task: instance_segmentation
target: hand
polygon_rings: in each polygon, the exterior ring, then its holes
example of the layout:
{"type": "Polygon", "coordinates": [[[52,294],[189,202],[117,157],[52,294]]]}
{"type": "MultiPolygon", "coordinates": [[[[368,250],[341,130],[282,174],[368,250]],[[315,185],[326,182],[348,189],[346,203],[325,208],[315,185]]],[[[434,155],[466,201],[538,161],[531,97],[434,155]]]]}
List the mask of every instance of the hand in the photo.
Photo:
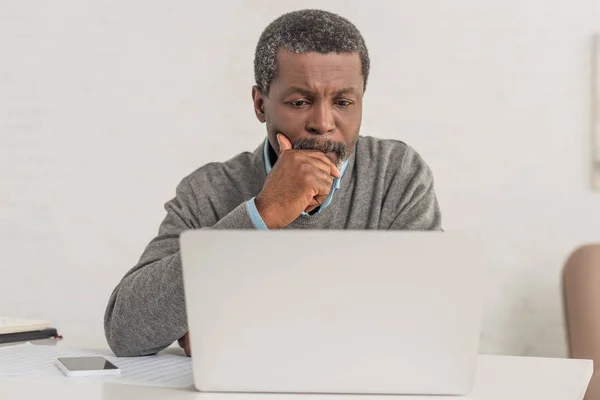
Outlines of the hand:
{"type": "Polygon", "coordinates": [[[323,152],[315,150],[293,150],[292,145],[288,138],[282,134],[278,134],[277,137],[280,149],[278,160],[268,176],[262,189],[255,199],[255,203],[258,211],[266,225],[270,229],[277,229],[285,227],[295,220],[303,211],[310,212],[322,204],[328,196],[331,190],[334,178],[340,178],[341,174],[335,165],[323,152]]]}
{"type": "Polygon", "coordinates": [[[191,350],[189,338],[189,332],[186,332],[186,333],[182,338],[178,339],[178,343],[180,347],[184,349],[185,353],[188,357],[191,357],[191,350]]]}

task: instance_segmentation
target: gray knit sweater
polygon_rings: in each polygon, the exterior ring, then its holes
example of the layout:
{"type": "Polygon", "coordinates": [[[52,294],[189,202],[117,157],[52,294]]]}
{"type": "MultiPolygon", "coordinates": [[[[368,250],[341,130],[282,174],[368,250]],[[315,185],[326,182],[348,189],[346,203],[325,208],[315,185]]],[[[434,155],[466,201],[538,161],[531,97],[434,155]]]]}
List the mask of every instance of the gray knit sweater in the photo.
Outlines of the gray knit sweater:
{"type": "MultiPolygon", "coordinates": [[[[189,229],[255,229],[245,203],[260,192],[266,177],[262,144],[253,152],[245,152],[223,163],[211,163],[203,166],[183,179],[177,188],[175,197],[165,204],[167,214],[160,226],[158,234],[146,247],[137,265],[127,272],[110,297],[105,314],[105,333],[109,345],[117,356],[133,356],[153,354],[167,347],[186,333],[187,324],[179,250],[179,233],[189,229]]],[[[425,162],[413,149],[400,141],[360,136],[339,188],[330,204],[318,214],[300,216],[287,228],[300,229],[368,229],[441,230],[441,215],[435,194],[432,174],[425,162]]]]}

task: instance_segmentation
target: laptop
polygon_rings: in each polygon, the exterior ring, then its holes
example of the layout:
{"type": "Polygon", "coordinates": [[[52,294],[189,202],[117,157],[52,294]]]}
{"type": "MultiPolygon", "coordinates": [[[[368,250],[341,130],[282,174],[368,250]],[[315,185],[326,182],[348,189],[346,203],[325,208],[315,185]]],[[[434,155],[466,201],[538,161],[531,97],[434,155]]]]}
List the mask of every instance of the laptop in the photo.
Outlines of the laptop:
{"type": "Polygon", "coordinates": [[[195,388],[201,392],[462,395],[471,391],[475,372],[482,314],[482,272],[484,264],[482,247],[475,238],[451,232],[298,230],[258,231],[210,230],[185,231],[180,238],[183,276],[195,388]]]}

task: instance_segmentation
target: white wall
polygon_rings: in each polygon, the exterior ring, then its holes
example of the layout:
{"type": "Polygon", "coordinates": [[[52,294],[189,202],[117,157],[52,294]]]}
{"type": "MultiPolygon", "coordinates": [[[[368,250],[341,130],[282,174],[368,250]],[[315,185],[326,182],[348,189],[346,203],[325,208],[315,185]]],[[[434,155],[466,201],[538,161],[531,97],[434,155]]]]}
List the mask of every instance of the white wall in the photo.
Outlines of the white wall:
{"type": "MultiPolygon", "coordinates": [[[[254,46],[262,29],[281,13],[301,7],[319,7],[320,1],[203,2],[195,1],[106,1],[102,2],[1,0],[0,5],[0,315],[50,318],[72,343],[102,343],[102,319],[106,301],[114,285],[137,260],[144,246],[154,235],[164,214],[163,206],[182,177],[205,162],[226,159],[243,150],[256,148],[265,130],[253,117],[250,95],[254,46]]],[[[600,198],[590,191],[591,35],[600,29],[600,2],[595,0],[413,1],[365,2],[329,1],[327,8],[351,19],[363,32],[373,60],[366,100],[362,134],[403,139],[424,155],[434,171],[447,230],[478,230],[492,241],[489,287],[481,351],[488,353],[562,356],[566,354],[559,281],[561,266],[568,252],[582,242],[600,239],[600,198]]]]}

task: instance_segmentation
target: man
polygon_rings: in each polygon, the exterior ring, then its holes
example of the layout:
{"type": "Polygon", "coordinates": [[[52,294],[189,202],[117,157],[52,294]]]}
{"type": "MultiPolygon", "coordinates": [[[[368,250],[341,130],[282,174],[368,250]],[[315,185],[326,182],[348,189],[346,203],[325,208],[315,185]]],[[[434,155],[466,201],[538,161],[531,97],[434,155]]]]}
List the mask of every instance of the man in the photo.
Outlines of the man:
{"type": "Polygon", "coordinates": [[[149,243],[136,266],[127,273],[111,295],[105,315],[105,332],[110,347],[118,356],[136,356],[156,353],[176,341],[190,354],[178,242],[180,232],[189,229],[375,229],[441,230],[441,218],[430,169],[415,151],[402,142],[359,136],[362,114],[362,102],[369,71],[369,56],[362,36],[353,24],[338,15],[318,10],[305,10],[285,14],[271,23],[262,34],[257,45],[254,64],[256,83],[252,90],[254,110],[259,121],[266,124],[267,138],[255,151],[242,153],[223,163],[209,163],[185,177],[177,187],[176,196],[165,205],[167,214],[160,227],[158,236],[149,243]]]}

